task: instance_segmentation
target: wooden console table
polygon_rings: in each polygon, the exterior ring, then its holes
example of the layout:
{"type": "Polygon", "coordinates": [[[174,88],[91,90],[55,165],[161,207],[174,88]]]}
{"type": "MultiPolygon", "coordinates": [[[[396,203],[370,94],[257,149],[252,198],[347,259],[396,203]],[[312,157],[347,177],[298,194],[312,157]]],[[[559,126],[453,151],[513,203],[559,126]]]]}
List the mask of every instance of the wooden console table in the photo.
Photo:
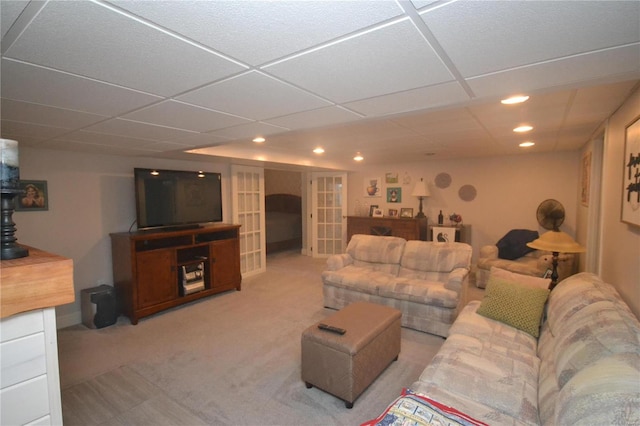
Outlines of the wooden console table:
{"type": "Polygon", "coordinates": [[[427,218],[420,219],[416,218],[373,217],[365,216],[347,216],[347,244],[354,234],[381,235],[401,237],[407,240],[427,240],[427,218]]]}

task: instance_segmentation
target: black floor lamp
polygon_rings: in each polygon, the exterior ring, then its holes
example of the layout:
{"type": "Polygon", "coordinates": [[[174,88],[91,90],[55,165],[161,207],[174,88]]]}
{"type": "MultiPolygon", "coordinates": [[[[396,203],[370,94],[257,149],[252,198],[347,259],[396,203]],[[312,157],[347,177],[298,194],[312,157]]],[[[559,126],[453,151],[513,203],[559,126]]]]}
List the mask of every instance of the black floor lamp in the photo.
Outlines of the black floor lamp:
{"type": "Polygon", "coordinates": [[[552,268],[551,283],[548,289],[552,290],[558,283],[558,274],[557,270],[559,253],[581,253],[586,251],[586,248],[577,243],[571,236],[557,229],[554,229],[543,234],[537,239],[531,242],[527,243],[528,247],[539,250],[548,251],[552,253],[552,268]]]}

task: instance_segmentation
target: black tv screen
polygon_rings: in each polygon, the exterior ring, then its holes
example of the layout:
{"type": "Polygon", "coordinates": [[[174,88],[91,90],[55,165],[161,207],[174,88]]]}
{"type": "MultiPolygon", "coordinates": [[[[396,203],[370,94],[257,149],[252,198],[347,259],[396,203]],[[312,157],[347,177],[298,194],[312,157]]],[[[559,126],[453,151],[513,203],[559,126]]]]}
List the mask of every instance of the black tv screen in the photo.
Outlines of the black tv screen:
{"type": "Polygon", "coordinates": [[[184,171],[134,168],[137,222],[139,229],[159,227],[176,227],[201,224],[211,222],[222,222],[222,216],[221,173],[184,171]]]}

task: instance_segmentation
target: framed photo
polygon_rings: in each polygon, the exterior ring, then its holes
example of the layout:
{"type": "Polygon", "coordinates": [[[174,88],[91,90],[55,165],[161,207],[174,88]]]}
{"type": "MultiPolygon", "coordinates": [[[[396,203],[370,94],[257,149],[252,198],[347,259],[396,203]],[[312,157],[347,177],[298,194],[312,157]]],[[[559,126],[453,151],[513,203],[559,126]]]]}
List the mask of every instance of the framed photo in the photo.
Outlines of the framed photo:
{"type": "Polygon", "coordinates": [[[373,216],[374,211],[379,210],[379,206],[377,205],[372,205],[370,206],[369,215],[370,217],[373,216]]]}
{"type": "Polygon", "coordinates": [[[400,213],[400,217],[405,218],[413,218],[413,208],[401,208],[400,213]]]}
{"type": "Polygon", "coordinates": [[[383,210],[377,207],[373,209],[372,214],[373,217],[383,217],[383,210]]]}
{"type": "Polygon", "coordinates": [[[24,191],[24,194],[18,195],[15,202],[17,211],[44,211],[48,210],[48,201],[47,182],[45,181],[29,180],[20,180],[20,189],[24,191]]]}
{"type": "Polygon", "coordinates": [[[402,188],[398,187],[389,187],[391,188],[387,188],[387,202],[390,203],[400,203],[402,198],[402,188]]]}
{"type": "Polygon", "coordinates": [[[381,197],[381,184],[382,186],[381,178],[377,177],[378,178],[371,178],[365,179],[365,197],[381,197]]]}
{"type": "Polygon", "coordinates": [[[454,227],[438,227],[434,226],[432,229],[432,241],[441,242],[456,242],[455,238],[456,228],[454,227]]]}
{"type": "Polygon", "coordinates": [[[398,217],[398,210],[396,209],[389,209],[388,212],[388,216],[391,217],[398,217]]]}
{"type": "Polygon", "coordinates": [[[399,182],[398,173],[395,173],[389,172],[385,174],[385,182],[388,184],[396,184],[399,182]]]}
{"type": "Polygon", "coordinates": [[[582,159],[581,182],[581,201],[582,205],[587,206],[589,205],[590,177],[591,169],[591,156],[592,154],[590,150],[584,155],[582,159]]]}
{"type": "Polygon", "coordinates": [[[621,214],[621,221],[636,226],[640,226],[640,116],[626,128],[625,137],[625,152],[624,163],[623,190],[621,214]]]}

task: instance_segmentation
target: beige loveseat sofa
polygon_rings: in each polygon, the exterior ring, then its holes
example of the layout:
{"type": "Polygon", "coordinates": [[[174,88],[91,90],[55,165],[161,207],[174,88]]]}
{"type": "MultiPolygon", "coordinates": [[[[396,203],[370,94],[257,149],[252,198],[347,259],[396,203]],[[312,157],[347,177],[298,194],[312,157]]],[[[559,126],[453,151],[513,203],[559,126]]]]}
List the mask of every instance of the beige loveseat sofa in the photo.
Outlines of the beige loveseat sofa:
{"type": "Polygon", "coordinates": [[[446,337],[450,327],[457,315],[463,286],[469,275],[472,250],[470,245],[463,243],[448,243],[407,240],[398,237],[365,235],[357,234],[352,236],[345,253],[331,256],[327,261],[327,268],[322,274],[324,301],[326,307],[340,309],[355,301],[365,301],[390,306],[402,311],[402,325],[411,328],[446,337]]]}
{"type": "MultiPolygon", "coordinates": [[[[448,339],[410,389],[418,394],[428,396],[424,401],[434,401],[457,410],[478,421],[493,425],[640,425],[640,323],[612,286],[593,274],[581,273],[561,281],[550,294],[547,303],[546,316],[538,339],[527,333],[504,323],[477,314],[481,301],[471,302],[464,308],[451,328],[448,339]]],[[[404,396],[391,404],[402,408],[394,413],[389,408],[381,417],[392,415],[397,420],[399,411],[422,402],[404,396]]]]}

